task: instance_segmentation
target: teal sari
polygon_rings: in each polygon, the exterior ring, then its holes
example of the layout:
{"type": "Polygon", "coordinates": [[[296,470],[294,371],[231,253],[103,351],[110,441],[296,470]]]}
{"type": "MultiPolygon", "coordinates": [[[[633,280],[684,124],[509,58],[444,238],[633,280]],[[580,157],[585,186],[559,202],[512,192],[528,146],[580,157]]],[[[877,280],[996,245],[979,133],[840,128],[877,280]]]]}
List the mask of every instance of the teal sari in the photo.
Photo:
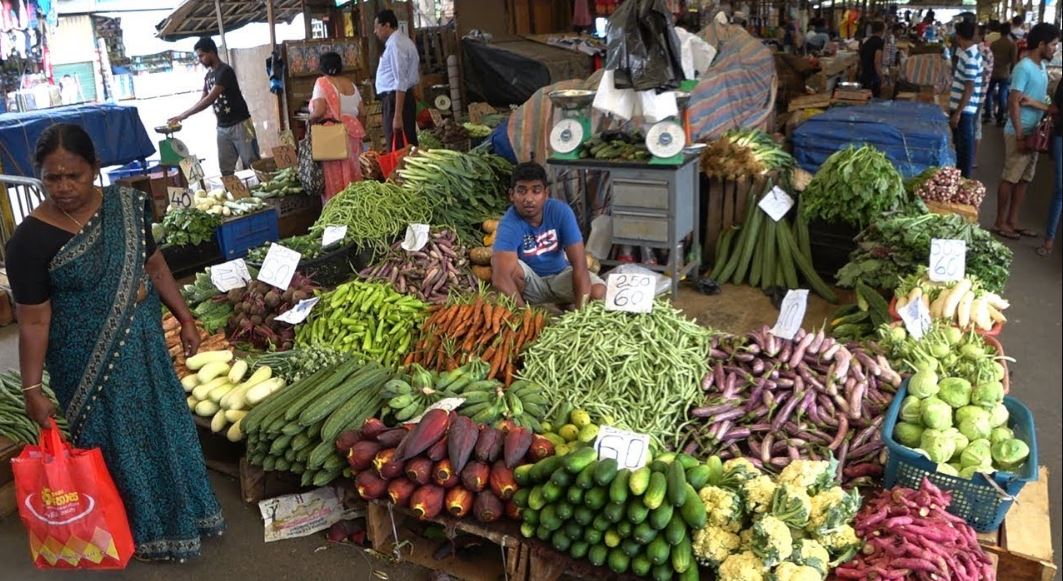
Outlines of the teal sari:
{"type": "Polygon", "coordinates": [[[52,314],[46,362],[53,388],[69,422],[73,442],[80,448],[99,447],[125,504],[139,558],[184,560],[199,555],[201,536],[220,534],[224,527],[219,504],[210,485],[192,417],[187,409],[184,392],[174,372],[161,325],[161,302],[145,270],[145,201],[143,193],[111,186],[105,190],[101,207],[84,228],[61,248],[49,266],[52,314]]]}

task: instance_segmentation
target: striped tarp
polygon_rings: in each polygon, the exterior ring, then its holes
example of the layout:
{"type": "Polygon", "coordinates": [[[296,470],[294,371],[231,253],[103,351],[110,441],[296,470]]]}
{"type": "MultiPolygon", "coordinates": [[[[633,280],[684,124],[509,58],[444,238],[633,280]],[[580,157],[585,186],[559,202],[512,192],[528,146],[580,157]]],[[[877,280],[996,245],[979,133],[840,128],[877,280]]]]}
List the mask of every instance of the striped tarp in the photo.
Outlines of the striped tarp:
{"type": "Polygon", "coordinates": [[[939,94],[947,92],[952,82],[950,67],[950,63],[939,54],[924,54],[910,56],[905,62],[903,68],[903,79],[909,83],[922,86],[933,86],[935,94],[939,94]]]}
{"type": "MultiPolygon", "coordinates": [[[[712,65],[692,93],[688,106],[692,139],[703,141],[711,140],[729,129],[740,127],[765,127],[774,107],[776,74],[771,51],[740,27],[714,23],[700,32],[699,36],[717,49],[718,53],[712,65]]],[[[566,89],[597,89],[602,72],[598,71],[588,79],[563,81],[540,89],[509,117],[508,136],[518,160],[545,160],[549,154],[548,142],[550,130],[555,121],[553,107],[547,95],[552,91],[566,89]]],[[[592,130],[596,133],[614,123],[600,113],[593,113],[592,130]]]]}

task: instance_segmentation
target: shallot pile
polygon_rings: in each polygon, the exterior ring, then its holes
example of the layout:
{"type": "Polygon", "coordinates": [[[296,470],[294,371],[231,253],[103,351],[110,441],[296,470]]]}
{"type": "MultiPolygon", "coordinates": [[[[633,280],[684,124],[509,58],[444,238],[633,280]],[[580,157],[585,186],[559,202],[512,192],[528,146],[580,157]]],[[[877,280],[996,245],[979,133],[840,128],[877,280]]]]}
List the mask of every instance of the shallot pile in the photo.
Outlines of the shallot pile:
{"type": "Polygon", "coordinates": [[[947,167],[945,168],[932,168],[913,179],[912,183],[914,193],[925,201],[962,204],[980,207],[986,193],[984,185],[976,180],[964,179],[957,168],[947,167]]]}
{"type": "Polygon", "coordinates": [[[714,337],[709,359],[710,369],[701,384],[707,396],[702,406],[691,409],[690,416],[706,419],[704,424],[696,421],[686,427],[684,452],[696,455],[719,454],[722,458],[745,457],[760,468],[776,473],[795,459],[802,458],[817,460],[835,456],[844,482],[854,486],[882,474],[880,431],[884,413],[902,379],[883,357],[856,346],[846,346],[825,335],[822,330],[809,334],[800,329],[793,340],[780,339],[765,327],[746,336],[714,337]]]}
{"type": "Polygon", "coordinates": [[[945,511],[951,501],[951,495],[941,490],[924,478],[919,491],[900,487],[883,491],[867,502],[855,520],[855,531],[865,542],[864,550],[852,560],[835,569],[833,575],[839,579],[899,579],[974,581],[994,581],[996,577],[995,567],[980,546],[974,530],[962,519],[945,511]]]}

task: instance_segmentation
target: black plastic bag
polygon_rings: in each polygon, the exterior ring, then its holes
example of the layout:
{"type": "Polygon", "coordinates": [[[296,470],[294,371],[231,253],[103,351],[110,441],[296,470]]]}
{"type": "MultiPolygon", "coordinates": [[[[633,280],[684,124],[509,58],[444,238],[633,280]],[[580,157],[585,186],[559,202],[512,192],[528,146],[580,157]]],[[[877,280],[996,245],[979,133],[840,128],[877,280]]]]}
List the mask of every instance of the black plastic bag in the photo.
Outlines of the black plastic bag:
{"type": "Polygon", "coordinates": [[[680,45],[672,21],[672,16],[663,0],[626,0],[609,18],[607,33],[607,57],[606,68],[615,70],[614,84],[617,89],[631,88],[638,91],[651,90],[663,91],[675,89],[684,78],[681,64],[680,45]]]}

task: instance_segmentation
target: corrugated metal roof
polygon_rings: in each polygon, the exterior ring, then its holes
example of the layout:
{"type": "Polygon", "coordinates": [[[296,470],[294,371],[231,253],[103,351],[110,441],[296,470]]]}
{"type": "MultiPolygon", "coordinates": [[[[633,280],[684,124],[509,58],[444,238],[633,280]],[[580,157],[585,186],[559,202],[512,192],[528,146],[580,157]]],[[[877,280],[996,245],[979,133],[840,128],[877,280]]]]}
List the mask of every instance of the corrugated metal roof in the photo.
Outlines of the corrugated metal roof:
{"type": "MultiPolygon", "coordinates": [[[[172,41],[190,37],[218,34],[217,17],[214,0],[185,0],[162,21],[156,25],[156,36],[164,40],[172,41]]],[[[254,22],[267,22],[267,9],[265,0],[221,0],[222,19],[226,33],[254,22]]],[[[276,22],[291,22],[296,15],[303,11],[302,0],[273,0],[274,15],[276,22]]],[[[312,8],[324,7],[334,5],[326,0],[308,0],[307,5],[312,8]]]]}

